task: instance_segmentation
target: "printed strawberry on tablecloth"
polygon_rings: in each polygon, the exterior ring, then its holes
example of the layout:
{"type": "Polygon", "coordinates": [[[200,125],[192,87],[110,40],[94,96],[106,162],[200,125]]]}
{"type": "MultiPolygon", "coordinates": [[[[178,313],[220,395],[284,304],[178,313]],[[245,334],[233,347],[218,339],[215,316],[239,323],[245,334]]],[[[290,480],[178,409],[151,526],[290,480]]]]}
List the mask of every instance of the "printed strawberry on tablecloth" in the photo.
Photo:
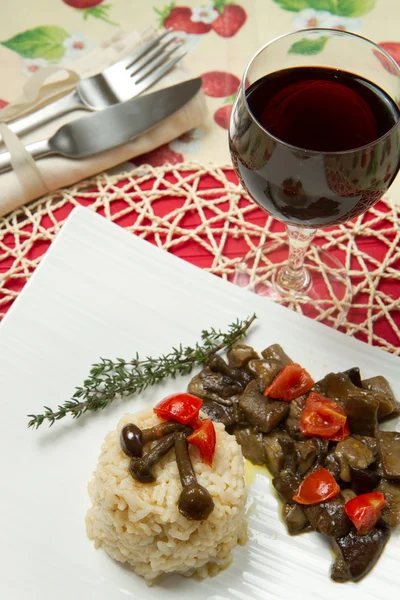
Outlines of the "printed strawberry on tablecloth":
{"type": "Polygon", "coordinates": [[[174,2],[162,9],[155,9],[157,13],[160,17],[161,23],[165,28],[170,28],[176,31],[181,31],[188,34],[203,35],[213,31],[219,36],[229,38],[234,36],[244,24],[247,19],[247,14],[243,7],[227,0],[215,0],[214,3],[194,7],[178,6],[174,2]]]}
{"type": "MultiPolygon", "coordinates": [[[[234,42],[233,38],[248,22],[247,8],[248,2],[242,0],[242,5],[226,0],[217,0],[204,6],[185,6],[174,3],[162,8],[155,8],[161,27],[170,28],[179,33],[188,50],[194,50],[199,43],[207,54],[206,46],[208,38],[215,33],[225,38],[227,45],[234,42]]],[[[293,30],[320,27],[331,28],[358,33],[362,30],[362,18],[375,8],[376,0],[342,0],[338,3],[331,0],[266,0],[263,5],[265,12],[256,17],[260,19],[268,19],[268,3],[276,4],[284,11],[291,14],[293,30]]],[[[234,73],[220,69],[198,73],[203,79],[203,90],[208,99],[214,126],[227,130],[236,93],[240,84],[241,73],[234,73]]],[[[199,142],[202,136],[202,130],[187,133],[179,141],[175,141],[163,148],[136,159],[135,164],[142,164],[146,161],[155,166],[167,161],[175,164],[195,152],[193,142],[199,142]]],[[[298,42],[289,50],[294,53],[314,55],[322,51],[328,38],[322,37],[312,41],[305,39],[298,42]]],[[[399,62],[400,58],[400,43],[383,41],[380,45],[399,62]]],[[[218,67],[218,56],[215,61],[218,67]]]]}

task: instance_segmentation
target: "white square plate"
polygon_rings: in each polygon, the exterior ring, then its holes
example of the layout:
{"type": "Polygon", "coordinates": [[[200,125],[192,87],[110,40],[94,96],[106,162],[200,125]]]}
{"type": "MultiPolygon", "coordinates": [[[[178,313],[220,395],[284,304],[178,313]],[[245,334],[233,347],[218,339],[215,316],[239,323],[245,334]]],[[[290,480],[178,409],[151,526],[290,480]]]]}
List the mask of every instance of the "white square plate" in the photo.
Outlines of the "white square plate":
{"type": "Polygon", "coordinates": [[[360,584],[334,584],[329,578],[331,555],[326,540],[316,533],[290,538],[278,516],[278,505],[268,478],[258,475],[249,492],[255,503],[255,510],[249,518],[250,540],[246,546],[235,550],[233,564],[218,576],[200,582],[176,576],[151,589],[135,574],[109,559],[102,550],[95,550],[85,533],[84,519],[89,503],[86,486],[95,467],[103,438],[116,424],[122,414],[156,402],[165,394],[185,389],[189,377],[149,390],[141,397],[112,405],[108,410],[73,421],[66,419],[50,429],[27,430],[27,413],[40,412],[43,405],[55,406],[69,398],[99,357],[131,357],[136,351],[154,357],[180,343],[191,344],[198,340],[202,328],[225,328],[230,322],[256,312],[259,318],[248,339],[258,350],[277,341],[293,359],[302,363],[317,378],[332,370],[342,370],[357,364],[366,378],[378,373],[386,376],[400,397],[400,359],[357,341],[234,286],[160,250],[84,208],[74,210],[38,269],[0,326],[0,454],[1,458],[0,499],[0,598],[7,600],[118,600],[133,598],[143,600],[187,598],[194,600],[317,600],[373,600],[398,596],[400,543],[399,533],[394,533],[376,568],[360,584]]]}

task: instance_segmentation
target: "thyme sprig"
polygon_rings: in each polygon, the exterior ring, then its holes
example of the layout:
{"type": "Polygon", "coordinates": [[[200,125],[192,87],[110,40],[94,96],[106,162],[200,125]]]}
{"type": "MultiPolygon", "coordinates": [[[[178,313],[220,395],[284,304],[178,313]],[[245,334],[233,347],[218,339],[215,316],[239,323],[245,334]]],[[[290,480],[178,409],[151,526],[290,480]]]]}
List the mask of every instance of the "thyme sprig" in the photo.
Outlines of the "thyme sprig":
{"type": "Polygon", "coordinates": [[[43,414],[29,414],[28,427],[37,429],[46,421],[51,426],[57,421],[69,415],[76,419],[88,411],[104,410],[117,396],[130,396],[143,391],[148,387],[158,383],[169,377],[174,379],[179,375],[188,375],[196,365],[204,364],[211,354],[228,349],[242,337],[246,335],[257,315],[253,315],[243,321],[238,320],[230,325],[226,332],[212,328],[201,332],[201,343],[196,343],[194,347],[189,346],[173,348],[169,353],[156,358],[147,357],[142,361],[137,353],[130,362],[118,357],[115,361],[100,358],[100,362],[92,365],[89,375],[80,387],[77,387],[71,399],[60,405],[54,410],[45,405],[43,414]]]}

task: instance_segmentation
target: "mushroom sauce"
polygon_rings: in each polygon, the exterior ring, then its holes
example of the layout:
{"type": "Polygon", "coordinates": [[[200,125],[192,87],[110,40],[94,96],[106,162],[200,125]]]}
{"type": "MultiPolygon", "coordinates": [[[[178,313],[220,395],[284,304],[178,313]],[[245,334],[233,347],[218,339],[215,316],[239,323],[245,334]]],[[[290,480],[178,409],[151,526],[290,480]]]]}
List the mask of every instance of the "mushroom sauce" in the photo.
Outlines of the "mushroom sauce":
{"type": "MultiPolygon", "coordinates": [[[[290,536],[313,530],[329,537],[336,557],[331,570],[331,578],[337,582],[358,581],[369,572],[380,556],[390,536],[390,529],[400,524],[400,433],[380,430],[379,423],[400,415],[400,407],[386,379],[378,376],[363,380],[358,368],[326,375],[321,381],[314,382],[306,370],[291,360],[279,345],[272,345],[261,352],[261,356],[250,346],[238,344],[228,350],[227,362],[217,354],[211,354],[202,371],[189,382],[188,394],[179,394],[168,397],[155,407],[154,411],[167,420],[149,429],[140,430],[135,424],[128,424],[121,431],[120,442],[123,452],[131,458],[129,470],[133,478],[145,484],[156,481],[151,468],[174,447],[182,489],[178,502],[178,509],[183,516],[192,520],[204,520],[212,513],[214,504],[209,492],[197,482],[188,450],[188,442],[196,443],[194,431],[208,422],[198,418],[200,408],[209,417],[208,425],[214,430],[211,420],[223,423],[227,432],[235,436],[245,457],[255,465],[265,465],[273,477],[272,483],[282,502],[281,513],[290,536]],[[188,405],[182,414],[174,417],[174,410],[181,410],[185,401],[188,405]]],[[[201,451],[203,460],[212,464],[212,438],[201,451]]],[[[204,443],[207,430],[201,431],[200,440],[204,443]]]]}
{"type": "Polygon", "coordinates": [[[201,372],[192,378],[187,391],[203,400],[202,410],[212,419],[223,423],[227,431],[235,436],[246,458],[256,465],[265,465],[273,476],[273,485],[282,502],[281,512],[289,534],[294,535],[313,530],[329,537],[336,557],[330,573],[334,581],[358,581],[374,566],[388,541],[391,529],[400,523],[400,433],[380,430],[379,423],[400,414],[400,407],[386,379],[380,376],[362,380],[358,367],[339,373],[330,373],[320,381],[311,383],[312,388],[288,401],[267,393],[292,362],[279,345],[272,345],[258,354],[251,346],[235,345],[228,351],[227,362],[218,355],[212,355],[201,372]],[[323,429],[332,424],[332,414],[336,420],[335,433],[325,434],[323,429]],[[333,491],[325,497],[316,495],[329,484],[333,491]],[[311,485],[312,473],[314,478],[322,477],[318,491],[311,485]],[[322,427],[320,434],[311,434],[318,426],[322,427]],[[303,486],[303,499],[299,492],[303,486]],[[311,427],[307,434],[307,422],[311,427]]]}

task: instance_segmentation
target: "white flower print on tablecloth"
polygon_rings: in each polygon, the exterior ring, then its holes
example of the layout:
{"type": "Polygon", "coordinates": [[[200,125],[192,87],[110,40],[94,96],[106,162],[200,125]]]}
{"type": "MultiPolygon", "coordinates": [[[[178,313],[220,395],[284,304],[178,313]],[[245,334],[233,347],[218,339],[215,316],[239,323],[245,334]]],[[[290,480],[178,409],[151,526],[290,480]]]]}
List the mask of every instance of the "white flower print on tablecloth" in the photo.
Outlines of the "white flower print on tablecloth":
{"type": "Polygon", "coordinates": [[[347,31],[357,32],[361,30],[362,21],[358,18],[349,18],[344,16],[333,14],[327,11],[318,11],[311,8],[307,8],[295,14],[293,18],[293,22],[295,29],[314,28],[326,28],[337,29],[347,31]]]}
{"type": "Polygon", "coordinates": [[[65,49],[65,53],[63,57],[62,62],[70,62],[89,52],[95,48],[96,46],[95,42],[86,38],[83,34],[78,32],[74,33],[63,41],[63,46],[65,49]]]}
{"type": "Polygon", "coordinates": [[[182,48],[187,52],[192,51],[198,44],[201,38],[201,35],[192,34],[188,34],[182,31],[174,31],[174,36],[178,42],[182,44],[182,48]]]}
{"type": "Polygon", "coordinates": [[[192,10],[191,21],[196,22],[202,22],[207,24],[211,24],[219,15],[218,11],[212,5],[203,6],[193,7],[192,10]]]}
{"type": "Polygon", "coordinates": [[[169,143],[169,147],[175,152],[185,155],[186,151],[194,154],[199,154],[201,147],[200,140],[204,134],[204,130],[201,128],[194,128],[173,141],[169,143]]]}
{"type": "Polygon", "coordinates": [[[35,73],[42,68],[48,66],[49,62],[45,59],[37,58],[29,59],[31,58],[27,58],[22,61],[22,71],[24,75],[29,76],[35,73]]]}

